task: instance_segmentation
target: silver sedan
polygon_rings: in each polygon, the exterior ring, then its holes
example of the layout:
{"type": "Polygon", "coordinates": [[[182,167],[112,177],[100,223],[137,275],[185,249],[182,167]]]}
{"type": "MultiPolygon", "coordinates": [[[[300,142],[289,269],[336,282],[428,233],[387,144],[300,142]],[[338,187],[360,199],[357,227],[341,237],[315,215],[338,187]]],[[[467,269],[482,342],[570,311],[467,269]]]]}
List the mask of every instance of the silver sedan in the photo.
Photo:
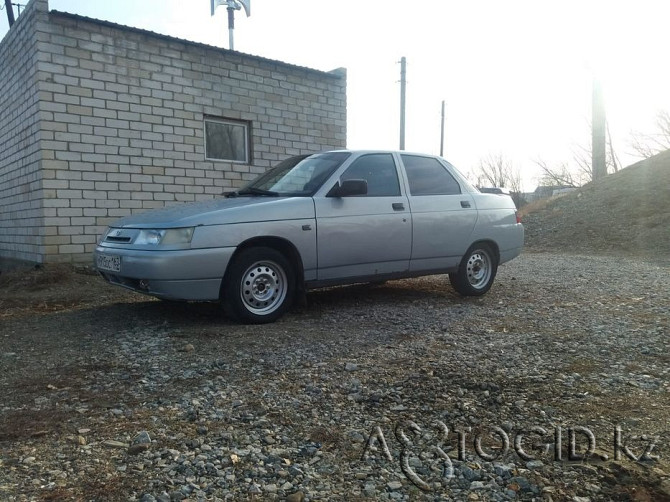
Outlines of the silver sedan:
{"type": "Polygon", "coordinates": [[[490,289],[499,265],[520,255],[525,234],[510,196],[480,193],[450,164],[440,157],[403,152],[341,150],[289,158],[241,189],[217,200],[176,206],[122,218],[108,228],[95,250],[95,265],[104,278],[111,283],[161,298],[176,300],[221,301],[230,316],[247,323],[262,323],[276,321],[290,306],[296,294],[319,287],[448,273],[453,287],[462,295],[482,295],[490,289]]]}

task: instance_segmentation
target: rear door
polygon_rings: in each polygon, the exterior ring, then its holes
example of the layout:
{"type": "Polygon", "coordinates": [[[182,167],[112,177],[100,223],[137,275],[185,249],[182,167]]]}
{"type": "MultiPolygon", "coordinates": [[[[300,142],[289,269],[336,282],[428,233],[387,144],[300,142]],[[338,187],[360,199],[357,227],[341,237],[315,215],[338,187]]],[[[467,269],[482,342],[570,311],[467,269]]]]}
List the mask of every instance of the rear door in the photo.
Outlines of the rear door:
{"type": "Polygon", "coordinates": [[[323,280],[353,277],[367,277],[396,272],[408,271],[412,237],[412,226],[407,198],[399,181],[398,168],[392,153],[371,153],[359,156],[347,167],[339,179],[366,179],[368,186],[368,194],[363,196],[337,197],[315,196],[317,227],[318,280],[323,280]]]}
{"type": "Polygon", "coordinates": [[[435,157],[406,154],[400,154],[407,179],[409,192],[408,197],[412,214],[413,238],[410,265],[410,271],[441,270],[456,266],[471,243],[470,238],[477,219],[477,212],[473,198],[469,192],[463,190],[456,178],[442,161],[435,157]]]}

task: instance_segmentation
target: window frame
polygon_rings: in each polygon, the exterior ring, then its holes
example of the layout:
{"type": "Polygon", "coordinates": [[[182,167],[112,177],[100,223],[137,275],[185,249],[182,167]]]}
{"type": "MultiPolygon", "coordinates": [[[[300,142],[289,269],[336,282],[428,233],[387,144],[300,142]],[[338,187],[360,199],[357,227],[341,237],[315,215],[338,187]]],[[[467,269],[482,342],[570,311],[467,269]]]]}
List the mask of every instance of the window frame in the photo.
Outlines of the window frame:
{"type": "MultiPolygon", "coordinates": [[[[401,174],[398,168],[398,162],[392,152],[370,152],[358,156],[339,174],[338,179],[340,183],[344,180],[342,178],[349,169],[354,166],[360,160],[370,156],[388,156],[393,164],[397,184],[398,192],[397,194],[370,194],[370,193],[356,197],[397,197],[402,196],[403,190],[403,184],[401,174]]],[[[349,179],[360,179],[358,178],[346,178],[349,179]]]]}
{"type": "Polygon", "coordinates": [[[251,154],[251,121],[237,120],[223,117],[205,116],[203,118],[203,134],[204,154],[205,160],[216,162],[228,162],[243,165],[248,165],[252,163],[251,154]],[[207,138],[207,123],[209,122],[239,127],[243,127],[244,145],[244,152],[245,160],[228,159],[212,157],[208,157],[207,138]]]}
{"type": "Polygon", "coordinates": [[[408,195],[414,197],[445,196],[462,195],[464,191],[460,179],[452,173],[448,165],[445,164],[442,159],[435,157],[423,155],[400,153],[400,157],[403,165],[404,173],[407,179],[407,183],[408,195]],[[412,184],[410,180],[410,170],[405,162],[405,157],[416,157],[430,160],[434,162],[443,169],[447,176],[449,176],[459,190],[457,192],[447,193],[420,193],[416,194],[412,193],[412,184]]]}

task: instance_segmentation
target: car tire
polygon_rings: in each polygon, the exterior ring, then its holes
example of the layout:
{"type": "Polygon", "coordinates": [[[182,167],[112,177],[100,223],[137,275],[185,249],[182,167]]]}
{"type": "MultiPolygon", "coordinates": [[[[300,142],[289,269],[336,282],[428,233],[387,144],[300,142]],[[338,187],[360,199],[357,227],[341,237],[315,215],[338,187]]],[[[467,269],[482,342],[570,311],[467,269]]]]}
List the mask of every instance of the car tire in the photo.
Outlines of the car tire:
{"type": "Polygon", "coordinates": [[[266,247],[255,247],[242,250],[234,259],[230,266],[229,272],[224,280],[223,300],[225,309],[228,315],[242,322],[250,324],[258,324],[274,322],[282,316],[290,306],[293,300],[296,280],[294,270],[291,264],[282,253],[274,249],[266,247]]]}
{"type": "Polygon", "coordinates": [[[475,244],[469,248],[463,257],[456,273],[449,274],[450,281],[455,290],[460,294],[464,296],[480,296],[485,294],[491,287],[493,283],[497,272],[498,262],[497,256],[488,244],[475,244]]]}

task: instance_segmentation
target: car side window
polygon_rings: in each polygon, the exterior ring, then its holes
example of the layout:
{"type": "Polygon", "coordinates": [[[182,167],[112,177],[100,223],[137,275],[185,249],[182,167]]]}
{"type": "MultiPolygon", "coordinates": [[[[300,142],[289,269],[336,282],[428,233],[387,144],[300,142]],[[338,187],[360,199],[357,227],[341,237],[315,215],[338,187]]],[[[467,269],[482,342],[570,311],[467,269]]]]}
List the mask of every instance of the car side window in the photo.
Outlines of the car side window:
{"type": "Polygon", "coordinates": [[[350,179],[363,179],[367,181],[368,187],[368,191],[367,196],[396,196],[400,195],[400,187],[395,163],[391,154],[368,154],[360,157],[353,162],[342,175],[339,179],[342,181],[350,179]]]}
{"type": "Polygon", "coordinates": [[[406,172],[409,184],[410,192],[412,196],[430,195],[445,195],[460,194],[461,190],[460,185],[447,169],[435,158],[411,155],[401,155],[406,172]]]}

